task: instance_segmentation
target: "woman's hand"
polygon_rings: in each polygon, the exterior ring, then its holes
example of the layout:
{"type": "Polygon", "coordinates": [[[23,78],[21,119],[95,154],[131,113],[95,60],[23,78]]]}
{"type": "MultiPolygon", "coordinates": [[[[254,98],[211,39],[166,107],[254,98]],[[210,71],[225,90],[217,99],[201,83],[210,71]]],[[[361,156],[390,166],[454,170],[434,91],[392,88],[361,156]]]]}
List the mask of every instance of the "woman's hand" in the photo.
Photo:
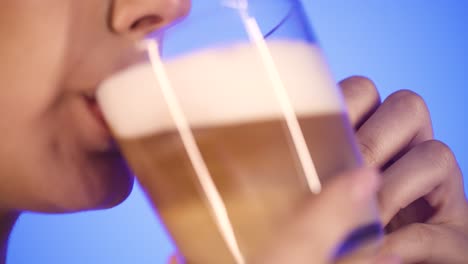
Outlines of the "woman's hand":
{"type": "MultiPolygon", "coordinates": [[[[388,256],[377,258],[376,255],[356,257],[351,260],[344,257],[338,262],[334,262],[334,257],[349,235],[355,230],[368,224],[363,221],[361,212],[368,212],[371,205],[375,201],[379,185],[380,177],[374,170],[366,169],[346,172],[332,179],[324,188],[320,195],[313,195],[299,208],[285,227],[271,243],[261,255],[247,264],[306,264],[315,263],[319,264],[334,263],[344,263],[349,264],[360,263],[399,263],[397,259],[388,256]]],[[[178,263],[174,256],[171,263],[178,263]]]]}
{"type": "Polygon", "coordinates": [[[393,94],[381,103],[377,89],[371,81],[362,77],[352,77],[340,82],[362,152],[368,165],[380,168],[382,172],[382,184],[379,194],[379,199],[382,221],[387,227],[388,234],[385,239],[384,252],[400,256],[405,263],[468,263],[468,205],[464,191],[462,174],[452,151],[443,143],[434,139],[429,112],[423,99],[415,93],[408,91],[400,91],[393,94]]]}

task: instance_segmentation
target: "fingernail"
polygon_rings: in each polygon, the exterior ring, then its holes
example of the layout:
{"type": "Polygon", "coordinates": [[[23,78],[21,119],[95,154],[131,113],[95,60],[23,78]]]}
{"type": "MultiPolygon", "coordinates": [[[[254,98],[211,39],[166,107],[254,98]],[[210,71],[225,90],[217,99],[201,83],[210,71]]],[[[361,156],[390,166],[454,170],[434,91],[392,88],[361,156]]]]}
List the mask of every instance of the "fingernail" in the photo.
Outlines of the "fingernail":
{"type": "Polygon", "coordinates": [[[357,202],[361,202],[366,201],[372,198],[376,193],[379,187],[380,183],[380,178],[378,172],[374,169],[362,169],[354,172],[352,182],[351,190],[353,199],[357,202]]]}

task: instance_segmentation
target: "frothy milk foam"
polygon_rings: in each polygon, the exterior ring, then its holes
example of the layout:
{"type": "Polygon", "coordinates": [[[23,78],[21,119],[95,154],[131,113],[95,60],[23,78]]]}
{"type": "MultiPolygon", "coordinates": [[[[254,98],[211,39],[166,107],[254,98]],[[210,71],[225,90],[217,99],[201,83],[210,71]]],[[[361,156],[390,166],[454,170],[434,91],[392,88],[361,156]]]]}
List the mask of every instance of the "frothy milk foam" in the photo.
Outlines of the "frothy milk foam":
{"type": "MultiPolygon", "coordinates": [[[[283,113],[256,46],[248,44],[238,44],[230,47],[202,51],[174,59],[165,63],[165,69],[185,115],[192,128],[204,158],[229,213],[242,253],[250,256],[276,228],[292,207],[306,195],[307,189],[300,178],[287,137],[284,133],[282,125],[283,113]]],[[[130,163],[150,196],[180,249],[190,263],[236,263],[223,241],[208,209],[192,180],[196,177],[177,134],[176,127],[157,81],[151,65],[147,63],[134,66],[103,83],[98,92],[98,99],[103,112],[130,163]],[[207,256],[206,247],[212,250],[207,256]],[[204,242],[196,242],[199,237],[204,242]]],[[[268,41],[269,49],[297,116],[306,118],[300,120],[308,145],[322,175],[329,174],[355,163],[353,146],[348,144],[346,125],[343,121],[344,107],[317,47],[302,41],[268,41]]]]}
{"type": "MultiPolygon", "coordinates": [[[[203,51],[172,60],[165,64],[167,73],[190,125],[196,127],[253,121],[282,117],[282,113],[255,46],[247,44],[239,44],[228,48],[203,51]]],[[[103,83],[97,94],[100,105],[105,116],[114,131],[119,137],[132,138],[169,130],[175,127],[150,64],[135,65],[103,83]]],[[[343,106],[328,72],[318,48],[305,42],[283,41],[271,41],[268,45],[297,115],[314,115],[343,112],[343,106]]]]}

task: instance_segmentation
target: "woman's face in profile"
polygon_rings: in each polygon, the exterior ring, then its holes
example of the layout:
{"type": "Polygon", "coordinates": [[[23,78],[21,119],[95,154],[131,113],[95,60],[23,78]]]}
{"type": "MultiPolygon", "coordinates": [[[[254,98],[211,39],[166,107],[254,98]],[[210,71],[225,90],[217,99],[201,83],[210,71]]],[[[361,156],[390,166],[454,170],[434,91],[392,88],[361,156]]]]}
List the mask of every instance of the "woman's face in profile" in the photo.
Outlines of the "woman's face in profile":
{"type": "Polygon", "coordinates": [[[0,199],[4,208],[52,212],[64,212],[113,206],[125,199],[131,190],[133,180],[99,117],[95,113],[94,92],[100,82],[115,71],[131,62],[131,47],[146,34],[163,26],[186,14],[190,5],[190,0],[47,0],[43,1],[29,0],[4,0],[0,8],[0,57],[3,61],[0,65],[0,145],[0,199]]]}

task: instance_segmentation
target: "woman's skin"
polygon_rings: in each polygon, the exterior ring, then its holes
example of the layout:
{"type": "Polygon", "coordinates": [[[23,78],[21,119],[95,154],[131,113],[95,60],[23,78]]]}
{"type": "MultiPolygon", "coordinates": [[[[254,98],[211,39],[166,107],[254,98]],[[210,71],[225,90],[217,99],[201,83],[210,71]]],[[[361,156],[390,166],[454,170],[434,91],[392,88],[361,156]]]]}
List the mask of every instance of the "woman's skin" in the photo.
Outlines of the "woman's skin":
{"type": "Polygon", "coordinates": [[[93,113],[89,98],[94,96],[95,89],[104,78],[129,63],[133,54],[129,52],[130,48],[147,33],[163,26],[186,14],[190,6],[190,0],[44,0],[3,0],[0,6],[0,112],[2,116],[0,120],[1,141],[0,156],[0,237],[4,246],[15,215],[24,210],[53,213],[62,213],[113,207],[123,201],[132,189],[133,179],[119,153],[112,143],[108,132],[93,113]]]}
{"type": "MultiPolygon", "coordinates": [[[[158,29],[185,15],[189,10],[190,0],[20,0],[3,0],[0,6],[0,114],[0,141],[0,263],[4,261],[7,239],[16,218],[23,211],[62,213],[107,208],[117,205],[128,196],[133,184],[133,179],[107,131],[93,113],[94,104],[92,98],[99,83],[120,68],[129,64],[133,55],[130,48],[147,33],[158,29]]],[[[467,258],[467,204],[463,191],[462,176],[452,152],[442,143],[433,140],[432,129],[428,111],[421,97],[407,91],[398,92],[381,103],[376,89],[370,80],[360,77],[354,77],[341,82],[352,120],[356,127],[356,133],[369,166],[382,168],[382,184],[378,194],[380,200],[382,220],[393,231],[386,237],[385,250],[391,255],[399,255],[407,263],[427,262],[458,263],[467,258]],[[422,211],[427,216],[419,220],[422,211]]],[[[303,218],[313,220],[318,216],[303,213],[303,218]]],[[[280,251],[287,257],[291,252],[280,251]]]]}

